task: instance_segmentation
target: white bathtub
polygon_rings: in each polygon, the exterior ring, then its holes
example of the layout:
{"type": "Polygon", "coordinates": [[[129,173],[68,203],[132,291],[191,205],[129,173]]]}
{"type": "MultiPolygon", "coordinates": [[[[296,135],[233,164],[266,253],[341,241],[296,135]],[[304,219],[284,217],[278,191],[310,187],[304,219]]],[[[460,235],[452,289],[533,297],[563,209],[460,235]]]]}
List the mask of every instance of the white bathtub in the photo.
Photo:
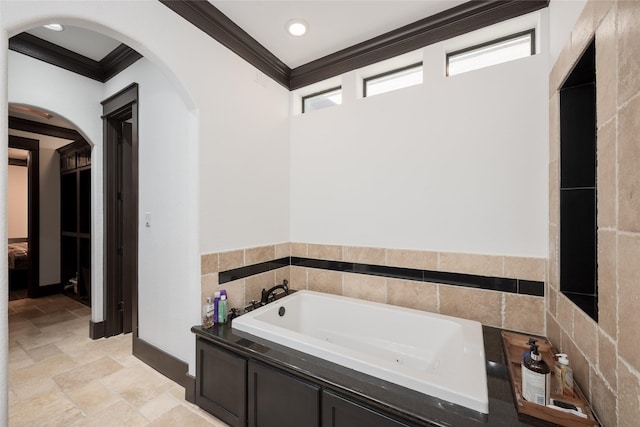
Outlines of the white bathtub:
{"type": "Polygon", "coordinates": [[[483,337],[480,323],[468,320],[328,294],[302,290],[234,319],[232,328],[247,333],[408,388],[483,413],[488,414],[488,397],[483,337]]]}

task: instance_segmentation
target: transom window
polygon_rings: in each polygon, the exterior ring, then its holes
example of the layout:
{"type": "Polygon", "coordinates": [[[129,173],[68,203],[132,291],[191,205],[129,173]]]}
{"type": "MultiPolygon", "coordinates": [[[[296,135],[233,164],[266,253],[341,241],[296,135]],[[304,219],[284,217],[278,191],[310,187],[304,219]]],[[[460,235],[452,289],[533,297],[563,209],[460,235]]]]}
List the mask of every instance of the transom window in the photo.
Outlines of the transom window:
{"type": "Polygon", "coordinates": [[[372,96],[419,84],[423,83],[423,71],[422,62],[372,76],[364,79],[364,97],[372,96]]]}
{"type": "Polygon", "coordinates": [[[341,104],[342,102],[342,87],[336,87],[330,89],[315,93],[302,97],[302,113],[313,111],[341,104]]]}
{"type": "Polygon", "coordinates": [[[466,48],[452,52],[447,54],[447,76],[451,76],[474,70],[530,56],[535,55],[535,29],[525,31],[466,48]]]}

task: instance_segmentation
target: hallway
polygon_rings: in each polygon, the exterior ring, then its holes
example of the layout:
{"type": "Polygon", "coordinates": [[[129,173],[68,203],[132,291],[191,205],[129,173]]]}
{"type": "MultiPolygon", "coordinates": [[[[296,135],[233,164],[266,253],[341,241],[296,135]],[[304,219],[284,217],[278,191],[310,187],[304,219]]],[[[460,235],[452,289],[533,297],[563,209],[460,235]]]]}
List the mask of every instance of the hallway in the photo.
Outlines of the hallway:
{"type": "Polygon", "coordinates": [[[55,295],[38,299],[22,299],[9,302],[9,423],[10,427],[27,426],[209,426],[222,427],[226,425],[184,400],[184,389],[131,355],[131,335],[121,335],[107,339],[92,340],[88,338],[89,308],[63,295],[55,295]]]}

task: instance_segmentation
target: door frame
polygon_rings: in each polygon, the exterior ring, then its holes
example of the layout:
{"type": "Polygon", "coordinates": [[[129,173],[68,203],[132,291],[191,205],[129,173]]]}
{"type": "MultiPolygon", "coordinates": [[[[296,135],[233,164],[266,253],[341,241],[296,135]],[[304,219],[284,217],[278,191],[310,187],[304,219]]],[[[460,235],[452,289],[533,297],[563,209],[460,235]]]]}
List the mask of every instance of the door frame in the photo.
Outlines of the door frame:
{"type": "MultiPolygon", "coordinates": [[[[121,333],[120,323],[115,321],[119,313],[115,280],[117,271],[117,237],[121,230],[122,224],[117,221],[117,205],[118,201],[117,186],[118,180],[117,157],[118,132],[114,124],[122,122],[123,117],[129,117],[132,125],[132,168],[131,173],[132,187],[129,195],[132,199],[132,212],[128,213],[133,216],[134,222],[138,225],[138,83],[133,83],[102,102],[103,108],[103,116],[104,190],[104,311],[104,336],[108,337],[121,333]]],[[[133,277],[131,306],[133,340],[138,337],[138,226],[128,238],[132,243],[132,259],[133,277]]]]}
{"type": "Polygon", "coordinates": [[[27,293],[29,298],[35,298],[40,296],[39,292],[40,226],[40,199],[39,195],[40,191],[39,172],[39,140],[28,138],[9,135],[8,147],[25,150],[30,152],[27,162],[28,172],[28,259],[27,286],[27,293]]]}

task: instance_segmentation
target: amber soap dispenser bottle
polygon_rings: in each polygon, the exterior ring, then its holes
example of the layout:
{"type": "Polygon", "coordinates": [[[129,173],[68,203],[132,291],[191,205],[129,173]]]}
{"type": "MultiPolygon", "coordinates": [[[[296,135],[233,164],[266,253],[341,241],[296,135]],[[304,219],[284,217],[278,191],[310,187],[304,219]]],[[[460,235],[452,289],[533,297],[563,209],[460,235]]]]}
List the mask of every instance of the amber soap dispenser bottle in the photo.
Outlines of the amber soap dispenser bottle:
{"type": "Polygon", "coordinates": [[[550,368],[542,358],[538,350],[538,346],[534,344],[530,355],[524,358],[522,362],[522,394],[525,400],[541,405],[547,405],[549,401],[550,381],[550,368]]]}

